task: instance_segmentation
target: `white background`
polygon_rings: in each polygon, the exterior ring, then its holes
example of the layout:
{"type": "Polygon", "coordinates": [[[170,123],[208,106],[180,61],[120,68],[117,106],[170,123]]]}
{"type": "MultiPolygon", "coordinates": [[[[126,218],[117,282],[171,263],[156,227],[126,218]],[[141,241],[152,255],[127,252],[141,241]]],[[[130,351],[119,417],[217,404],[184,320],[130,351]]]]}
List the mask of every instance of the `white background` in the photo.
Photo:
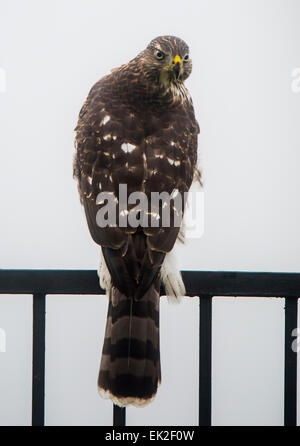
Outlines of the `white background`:
{"type": "MultiPolygon", "coordinates": [[[[72,177],[73,133],[79,110],[92,85],[112,68],[130,60],[156,36],[166,34],[178,35],[189,44],[194,67],[187,85],[192,95],[201,130],[199,145],[205,185],[205,229],[203,237],[192,240],[178,250],[181,269],[209,270],[300,271],[299,148],[300,92],[292,88],[293,70],[300,66],[300,2],[296,0],[166,0],[162,1],[82,0],[0,0],[0,64],[2,85],[0,89],[0,268],[63,268],[96,269],[100,250],[91,240],[72,177]]],[[[283,424],[283,301],[279,299],[236,299],[220,298],[213,303],[213,424],[283,424]]],[[[102,297],[50,296],[47,303],[46,423],[52,425],[111,424],[111,404],[98,397],[96,386],[106,315],[106,299],[102,297]]],[[[180,307],[161,305],[161,344],[163,381],[155,402],[145,409],[129,409],[127,415],[128,424],[152,424],[195,425],[198,418],[198,299],[186,299],[180,307]]],[[[7,332],[7,353],[0,353],[0,425],[30,424],[31,372],[31,296],[0,296],[0,327],[7,332]]]]}

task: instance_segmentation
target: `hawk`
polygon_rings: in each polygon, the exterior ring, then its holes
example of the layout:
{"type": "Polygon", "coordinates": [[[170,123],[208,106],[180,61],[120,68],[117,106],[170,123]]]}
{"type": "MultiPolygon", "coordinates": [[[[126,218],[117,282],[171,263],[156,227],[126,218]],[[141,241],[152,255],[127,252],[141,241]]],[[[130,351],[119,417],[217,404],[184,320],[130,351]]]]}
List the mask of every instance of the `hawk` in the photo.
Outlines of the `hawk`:
{"type": "Polygon", "coordinates": [[[200,181],[200,173],[197,167],[197,141],[199,129],[195,116],[191,97],[184,83],[193,70],[188,45],[178,37],[162,36],[151,41],[148,46],[131,61],[113,70],[93,86],[79,114],[75,142],[74,174],[92,238],[101,248],[101,259],[99,273],[101,287],[105,289],[109,297],[107,321],[98,382],[99,393],[120,406],[134,405],[142,407],[154,399],[161,380],[159,340],[159,306],[161,282],[165,285],[166,294],[177,299],[186,293],[180,273],[174,265],[170,254],[176,240],[182,238],[183,224],[175,224],[176,216],[183,217],[186,195],[195,177],[200,181]],[[117,216],[105,225],[98,222],[101,209],[109,211],[108,203],[117,216]],[[129,195],[139,192],[150,200],[145,207],[138,207],[129,195]],[[166,207],[170,212],[169,224],[163,224],[163,212],[166,207]],[[152,193],[160,194],[159,203],[151,206],[152,193]],[[121,204],[121,187],[125,187],[126,209],[121,204]],[[125,218],[135,215],[138,224],[131,224],[129,217],[126,224],[121,224],[125,218]]]}

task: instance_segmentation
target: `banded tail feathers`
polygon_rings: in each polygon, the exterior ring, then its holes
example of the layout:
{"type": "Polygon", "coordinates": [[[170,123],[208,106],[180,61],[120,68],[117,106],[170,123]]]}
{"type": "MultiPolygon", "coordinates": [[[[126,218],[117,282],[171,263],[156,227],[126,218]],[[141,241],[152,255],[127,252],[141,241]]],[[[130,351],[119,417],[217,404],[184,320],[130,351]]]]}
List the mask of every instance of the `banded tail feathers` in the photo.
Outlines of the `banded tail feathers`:
{"type": "Polygon", "coordinates": [[[98,381],[98,387],[100,395],[105,398],[109,398],[116,404],[120,406],[134,405],[139,407],[144,406],[154,399],[161,379],[159,341],[159,293],[153,284],[142,298],[138,300],[127,297],[116,288],[112,288],[110,293],[106,328],[98,381]]]}

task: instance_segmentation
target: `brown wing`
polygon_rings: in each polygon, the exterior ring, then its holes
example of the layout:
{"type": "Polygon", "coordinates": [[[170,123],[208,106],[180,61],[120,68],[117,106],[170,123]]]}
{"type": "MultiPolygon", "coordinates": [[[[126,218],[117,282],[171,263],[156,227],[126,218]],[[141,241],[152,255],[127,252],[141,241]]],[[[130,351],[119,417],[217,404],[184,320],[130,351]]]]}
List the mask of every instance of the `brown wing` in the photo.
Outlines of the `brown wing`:
{"type": "MultiPolygon", "coordinates": [[[[148,114],[142,114],[143,106],[137,102],[137,107],[122,104],[115,92],[114,73],[100,81],[93,87],[81,111],[76,129],[76,144],[77,152],[74,163],[74,173],[77,179],[82,202],[84,206],[90,232],[95,242],[102,246],[102,250],[114,284],[126,296],[142,297],[156,278],[166,253],[172,249],[179,232],[179,226],[174,226],[174,219],[177,212],[184,213],[183,193],[188,191],[194,175],[197,153],[197,140],[198,126],[194,118],[192,104],[187,110],[180,108],[163,112],[150,108],[148,114]],[[142,191],[148,198],[149,207],[146,213],[148,217],[157,218],[158,227],[120,227],[119,184],[127,184],[127,198],[131,192],[142,191]],[[110,227],[99,227],[97,223],[97,212],[105,205],[99,197],[100,192],[109,192],[115,204],[117,213],[116,224],[110,227]],[[174,195],[180,193],[182,204],[178,206],[178,199],[171,201],[171,224],[167,227],[163,227],[162,215],[165,202],[160,200],[158,207],[150,207],[151,192],[164,192],[174,195]]],[[[128,212],[135,212],[135,205],[128,205],[128,212]]]]}

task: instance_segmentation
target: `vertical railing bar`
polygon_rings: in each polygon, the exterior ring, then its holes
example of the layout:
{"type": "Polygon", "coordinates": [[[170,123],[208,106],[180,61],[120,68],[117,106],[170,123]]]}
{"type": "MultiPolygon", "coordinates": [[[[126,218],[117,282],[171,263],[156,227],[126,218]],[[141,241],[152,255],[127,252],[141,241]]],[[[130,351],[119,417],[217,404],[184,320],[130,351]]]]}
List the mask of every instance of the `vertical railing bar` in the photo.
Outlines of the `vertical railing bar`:
{"type": "Polygon", "coordinates": [[[45,383],[45,335],[46,301],[46,296],[42,293],[35,293],[33,296],[33,359],[32,382],[32,426],[44,426],[44,405],[45,383]]]}
{"type": "Polygon", "coordinates": [[[297,328],[297,310],[298,298],[286,297],[285,300],[285,359],[284,368],[285,366],[284,375],[284,426],[297,426],[297,352],[293,350],[292,345],[293,338],[292,335],[293,330],[297,328]]]}
{"type": "Polygon", "coordinates": [[[122,408],[114,404],[113,407],[113,426],[126,426],[126,409],[127,408],[123,407],[122,408]]]}
{"type": "Polygon", "coordinates": [[[199,330],[199,401],[199,426],[211,426],[211,385],[212,365],[211,367],[212,359],[212,296],[208,295],[200,295],[199,311],[200,309],[199,321],[200,325],[199,330]]]}

